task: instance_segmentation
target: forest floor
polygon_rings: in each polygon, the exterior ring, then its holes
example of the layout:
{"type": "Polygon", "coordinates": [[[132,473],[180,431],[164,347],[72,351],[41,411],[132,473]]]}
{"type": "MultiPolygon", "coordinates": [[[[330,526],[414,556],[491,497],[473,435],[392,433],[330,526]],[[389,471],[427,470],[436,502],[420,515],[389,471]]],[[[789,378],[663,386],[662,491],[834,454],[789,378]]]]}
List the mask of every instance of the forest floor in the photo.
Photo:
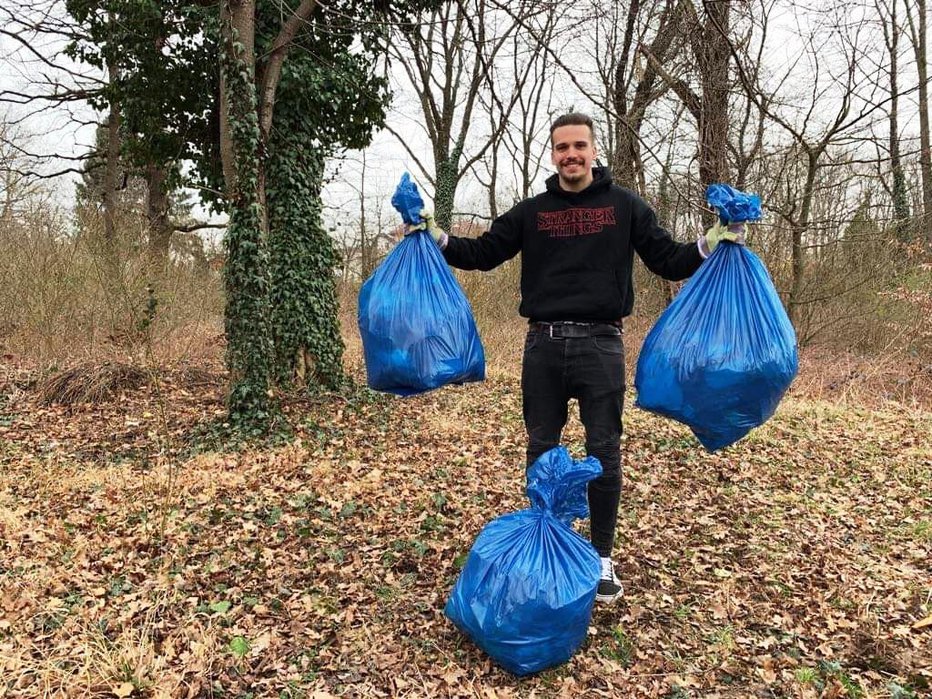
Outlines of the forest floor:
{"type": "MultiPolygon", "coordinates": [[[[704,452],[686,428],[628,406],[624,447],[625,487],[615,552],[626,594],[616,605],[595,607],[587,641],[567,664],[520,680],[497,667],[444,617],[442,607],[480,527],[495,517],[525,507],[520,386],[513,370],[492,370],[487,381],[402,400],[358,388],[285,401],[280,429],[262,444],[234,445],[223,422],[224,377],[218,366],[176,367],[131,383],[109,397],[69,406],[41,401],[36,373],[8,363],[0,376],[0,696],[161,697],[888,697],[932,697],[932,405],[921,400],[891,400],[904,380],[868,392],[873,401],[844,395],[844,385],[865,370],[837,368],[837,381],[804,373],[770,422],[715,456],[704,452]]],[[[581,456],[582,433],[575,417],[563,439],[575,456],[581,456]]],[[[358,358],[350,358],[351,373],[362,383],[358,358]]]]}

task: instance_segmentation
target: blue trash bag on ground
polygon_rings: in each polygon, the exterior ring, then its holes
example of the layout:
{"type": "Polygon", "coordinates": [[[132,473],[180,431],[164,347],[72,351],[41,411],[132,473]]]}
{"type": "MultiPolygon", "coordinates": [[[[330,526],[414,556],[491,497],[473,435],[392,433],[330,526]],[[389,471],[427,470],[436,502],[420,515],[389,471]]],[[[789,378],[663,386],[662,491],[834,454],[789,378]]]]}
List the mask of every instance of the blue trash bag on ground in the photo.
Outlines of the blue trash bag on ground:
{"type": "Polygon", "coordinates": [[[527,491],[532,507],[497,518],[483,528],[476,540],[445,607],[445,615],[491,657],[512,674],[523,676],[566,662],[585,639],[601,570],[599,555],[589,542],[571,528],[573,519],[588,517],[587,483],[601,474],[601,465],[595,457],[574,461],[563,446],[546,451],[529,469],[527,491]]]}
{"type": "MultiPolygon", "coordinates": [[[[705,448],[712,452],[730,445],[770,418],[798,371],[797,337],[765,266],[755,254],[743,246],[723,240],[648,332],[638,359],[635,382],[637,406],[687,424],[705,448]]],[[[738,221],[738,217],[760,215],[760,199],[747,203],[747,196],[722,184],[710,186],[709,201],[719,209],[723,223],[738,221]],[[729,199],[729,190],[745,198],[744,202],[729,199]]]]}
{"type": "MultiPolygon", "coordinates": [[[[363,344],[368,384],[372,389],[404,396],[416,394],[449,384],[483,380],[485,376],[485,357],[469,302],[428,231],[417,231],[404,237],[362,286],[358,301],[358,324],[363,344]]],[[[419,220],[423,202],[406,172],[392,201],[406,222],[416,214],[419,220]]]]}

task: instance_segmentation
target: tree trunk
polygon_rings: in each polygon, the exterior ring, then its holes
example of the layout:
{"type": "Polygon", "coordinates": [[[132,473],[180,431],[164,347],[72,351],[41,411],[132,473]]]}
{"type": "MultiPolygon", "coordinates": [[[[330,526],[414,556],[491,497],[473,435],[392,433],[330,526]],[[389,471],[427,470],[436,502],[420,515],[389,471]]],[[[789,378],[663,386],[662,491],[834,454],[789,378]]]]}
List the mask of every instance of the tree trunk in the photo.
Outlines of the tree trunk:
{"type": "Polygon", "coordinates": [[[498,149],[497,146],[492,149],[492,158],[490,170],[490,180],[488,190],[488,198],[490,217],[492,221],[498,217],[497,199],[497,192],[498,188],[497,184],[498,174],[498,149]]]}
{"type": "Polygon", "coordinates": [[[283,65],[293,40],[297,34],[305,25],[317,6],[316,0],[302,0],[299,5],[283,23],[270,49],[263,57],[263,63],[257,77],[259,125],[264,143],[268,143],[272,126],[275,101],[283,65]]]}
{"type": "MultiPolygon", "coordinates": [[[[108,250],[113,250],[116,242],[116,226],[115,222],[117,206],[117,192],[119,188],[120,170],[120,152],[121,148],[120,133],[120,105],[118,99],[111,95],[109,105],[107,132],[107,148],[104,183],[102,197],[104,229],[104,241],[108,250]]],[[[115,60],[111,59],[107,62],[109,84],[113,85],[117,82],[119,75],[115,60]]]]}
{"type": "Polygon", "coordinates": [[[455,195],[459,178],[459,162],[462,149],[458,144],[446,159],[438,159],[436,167],[435,217],[438,224],[444,231],[451,231],[455,195]]]}
{"type": "Polygon", "coordinates": [[[14,197],[15,178],[13,172],[8,169],[3,172],[4,184],[3,188],[4,196],[3,208],[0,214],[0,223],[3,227],[5,232],[9,230],[13,219],[14,205],[14,197]]]}
{"type": "Polygon", "coordinates": [[[339,325],[339,309],[334,272],[341,260],[322,221],[322,205],[320,194],[323,182],[324,158],[318,150],[308,147],[305,134],[293,134],[280,127],[273,129],[268,163],[270,232],[269,239],[271,277],[271,324],[274,343],[275,373],[280,385],[301,387],[317,385],[333,388],[341,381],[343,348],[339,325]]]}
{"type": "Polygon", "coordinates": [[[802,295],[804,286],[806,261],[803,237],[808,227],[815,187],[815,183],[821,152],[809,150],[807,154],[807,175],[803,193],[799,216],[793,224],[792,231],[792,284],[788,306],[788,314],[791,322],[798,330],[801,319],[802,303],[802,295]]]}
{"type": "Polygon", "coordinates": [[[360,277],[363,282],[370,277],[375,267],[375,246],[377,242],[377,236],[369,237],[366,227],[365,189],[367,164],[366,151],[362,150],[362,164],[360,186],[360,216],[359,223],[360,257],[360,277]]]}
{"type": "MultiPolygon", "coordinates": [[[[672,143],[668,153],[665,171],[661,174],[656,211],[660,224],[664,226],[669,226],[674,213],[669,190],[669,174],[673,151],[672,143]]],[[[665,306],[669,306],[672,302],[674,298],[674,283],[664,279],[658,275],[652,275],[658,282],[661,286],[661,290],[665,301],[665,306]]]]}
{"type": "MultiPolygon", "coordinates": [[[[659,74],[648,60],[634,91],[634,95],[627,113],[627,124],[621,124],[624,130],[616,132],[616,144],[617,150],[615,161],[618,165],[618,174],[621,178],[620,183],[642,194],[646,194],[646,180],[640,152],[640,132],[648,107],[661,96],[662,91],[656,89],[659,74]]],[[[673,49],[677,31],[676,16],[673,4],[667,6],[660,18],[660,26],[649,50],[657,61],[666,62],[673,49]]]]}
{"type": "MultiPolygon", "coordinates": [[[[257,65],[254,58],[253,63],[256,71],[257,110],[259,129],[259,157],[263,159],[267,157],[267,148],[270,141],[276,96],[281,77],[282,68],[293,40],[310,17],[317,5],[316,0],[302,0],[283,23],[271,47],[263,56],[261,65],[257,65]]],[[[258,191],[262,215],[262,226],[265,236],[269,234],[268,206],[266,187],[266,167],[259,166],[258,191]]],[[[255,0],[251,0],[253,4],[252,19],[252,29],[254,35],[255,17],[255,0]]]]}
{"type": "Polygon", "coordinates": [[[898,60],[899,28],[896,15],[896,1],[891,6],[891,18],[888,31],[888,47],[890,58],[890,92],[891,96],[889,126],[889,138],[890,164],[892,176],[892,196],[894,208],[894,230],[896,238],[904,243],[910,242],[911,234],[909,223],[909,205],[905,174],[902,165],[899,146],[898,119],[898,60]]]}
{"type": "Polygon", "coordinates": [[[630,52],[637,17],[640,7],[640,0],[631,0],[628,8],[621,50],[616,62],[611,95],[612,105],[615,113],[614,130],[615,151],[612,155],[613,180],[622,186],[637,191],[637,171],[634,164],[636,157],[637,135],[631,127],[628,121],[627,88],[627,76],[630,52]]]}
{"type": "Polygon", "coordinates": [[[169,216],[170,202],[166,185],[167,173],[164,167],[158,164],[150,163],[147,168],[147,214],[149,233],[149,253],[150,259],[155,265],[164,266],[168,262],[170,246],[173,229],[169,216]]]}
{"type": "Polygon", "coordinates": [[[918,11],[918,31],[915,37],[914,45],[919,83],[920,159],[922,178],[923,201],[922,232],[925,238],[928,250],[932,255],[932,147],[930,143],[929,107],[928,94],[927,35],[927,0],[915,0],[918,11]]]}
{"type": "Polygon", "coordinates": [[[227,258],[224,266],[226,351],[226,363],[232,380],[228,401],[230,421],[250,431],[264,430],[270,417],[270,392],[272,360],[269,295],[269,264],[265,226],[266,217],[260,188],[262,180],[261,138],[258,120],[255,78],[255,5],[253,0],[229,0],[221,4],[221,77],[221,153],[230,218],[225,239],[227,258]]]}
{"type": "MultiPolygon", "coordinates": [[[[698,124],[699,140],[699,177],[703,195],[708,184],[730,180],[727,157],[729,122],[728,110],[730,49],[728,35],[731,0],[703,0],[704,18],[701,22],[695,8],[690,0],[685,0],[677,4],[677,11],[682,13],[702,89],[701,95],[696,94],[686,82],[671,75],[660,58],[648,47],[641,48],[650,66],[680,98],[698,124]]],[[[706,227],[714,222],[715,216],[711,211],[703,215],[706,227]]]]}
{"type": "MultiPolygon", "coordinates": [[[[255,68],[255,0],[229,0],[221,3],[221,20],[224,31],[232,29],[235,35],[225,36],[225,45],[223,50],[228,50],[234,41],[239,43],[243,48],[242,60],[254,76],[255,68]]],[[[226,192],[229,197],[236,188],[237,182],[233,137],[230,131],[231,122],[230,115],[229,93],[226,74],[221,70],[220,91],[220,152],[226,192]]]]}
{"type": "Polygon", "coordinates": [[[727,34],[729,28],[730,0],[720,0],[716,2],[708,1],[704,2],[706,17],[701,32],[696,33],[702,38],[694,43],[700,70],[702,90],[701,113],[699,128],[700,152],[699,175],[703,189],[710,184],[729,181],[727,156],[728,136],[729,58],[730,52],[727,34]]]}

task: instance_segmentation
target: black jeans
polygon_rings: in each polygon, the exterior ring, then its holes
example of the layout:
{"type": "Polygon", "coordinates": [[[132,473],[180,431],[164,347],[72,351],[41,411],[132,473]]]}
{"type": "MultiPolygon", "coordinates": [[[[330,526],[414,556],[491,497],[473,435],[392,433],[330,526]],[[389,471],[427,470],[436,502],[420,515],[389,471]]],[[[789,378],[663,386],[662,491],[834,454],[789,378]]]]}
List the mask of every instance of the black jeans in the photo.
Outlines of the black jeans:
{"type": "Polygon", "coordinates": [[[561,433],[567,421],[569,399],[577,398],[581,420],[585,429],[587,455],[598,457],[604,473],[589,484],[588,495],[590,510],[592,544],[601,557],[610,557],[613,546],[621,488],[621,460],[620,447],[624,385],[624,355],[621,330],[610,325],[586,326],[568,326],[564,337],[560,326],[538,328],[533,323],[526,339],[522,375],[523,415],[528,436],[527,459],[528,468],[542,453],[560,444],[561,433]]]}

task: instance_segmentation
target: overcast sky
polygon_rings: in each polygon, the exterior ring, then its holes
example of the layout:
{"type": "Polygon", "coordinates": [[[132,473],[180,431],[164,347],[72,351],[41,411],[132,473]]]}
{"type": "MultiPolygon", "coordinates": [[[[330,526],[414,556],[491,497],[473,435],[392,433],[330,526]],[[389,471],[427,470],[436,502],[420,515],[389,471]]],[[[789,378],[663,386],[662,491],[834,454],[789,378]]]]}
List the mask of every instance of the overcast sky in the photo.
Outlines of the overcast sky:
{"type": "MultiPolygon", "coordinates": [[[[793,67],[793,77],[784,83],[783,93],[786,100],[797,97],[804,107],[811,106],[807,78],[813,68],[805,61],[800,61],[802,43],[792,37],[806,33],[819,24],[828,26],[839,21],[858,23],[860,10],[848,3],[821,4],[800,22],[798,14],[786,11],[772,18],[765,63],[775,81],[793,67]]],[[[27,148],[32,152],[61,155],[65,158],[86,153],[93,143],[94,129],[92,125],[79,126],[74,121],[87,122],[99,117],[88,106],[75,103],[67,108],[61,107],[46,110],[25,119],[21,125],[21,139],[30,134],[27,148]]],[[[387,224],[395,215],[388,202],[401,175],[407,170],[421,183],[428,201],[431,192],[414,161],[387,129],[376,133],[365,155],[366,207],[370,216],[382,215],[387,224]]],[[[331,163],[332,180],[324,190],[324,199],[330,224],[357,217],[363,157],[361,153],[352,152],[341,162],[331,163]]],[[[426,166],[433,166],[428,140],[420,124],[420,109],[405,81],[396,75],[392,77],[395,98],[388,112],[388,121],[406,140],[426,166]]],[[[33,59],[28,51],[6,36],[0,36],[0,81],[5,89],[14,89],[27,93],[39,89],[31,82],[49,71],[33,59]]],[[[483,213],[486,207],[484,191],[474,177],[467,175],[459,186],[456,209],[460,211],[483,213]]],[[[596,111],[566,77],[557,74],[556,89],[560,95],[554,106],[596,111]]],[[[68,206],[73,200],[76,175],[67,175],[56,181],[55,188],[63,204],[68,206]]],[[[901,104],[903,130],[914,128],[910,115],[915,113],[915,94],[905,96],[901,104]]],[[[47,39],[45,44],[31,44],[43,54],[61,62],[62,43],[47,39]]],[[[7,120],[23,118],[28,107],[0,106],[0,112],[7,120]]],[[[813,118],[831,117],[833,100],[828,93],[813,118]]],[[[545,144],[539,149],[546,165],[537,182],[538,189],[551,170],[545,144]]],[[[74,164],[64,159],[45,163],[43,169],[53,171],[74,164]]],[[[585,49],[572,60],[584,76],[585,49]]],[[[860,37],[865,49],[876,37],[860,37]]],[[[827,45],[823,61],[832,59],[827,45]]],[[[478,116],[475,121],[484,124],[485,116],[478,116]]],[[[900,45],[909,46],[905,36],[900,45]]],[[[663,134],[649,135],[662,140],[663,134]]],[[[476,123],[474,131],[483,128],[476,123]]]]}

